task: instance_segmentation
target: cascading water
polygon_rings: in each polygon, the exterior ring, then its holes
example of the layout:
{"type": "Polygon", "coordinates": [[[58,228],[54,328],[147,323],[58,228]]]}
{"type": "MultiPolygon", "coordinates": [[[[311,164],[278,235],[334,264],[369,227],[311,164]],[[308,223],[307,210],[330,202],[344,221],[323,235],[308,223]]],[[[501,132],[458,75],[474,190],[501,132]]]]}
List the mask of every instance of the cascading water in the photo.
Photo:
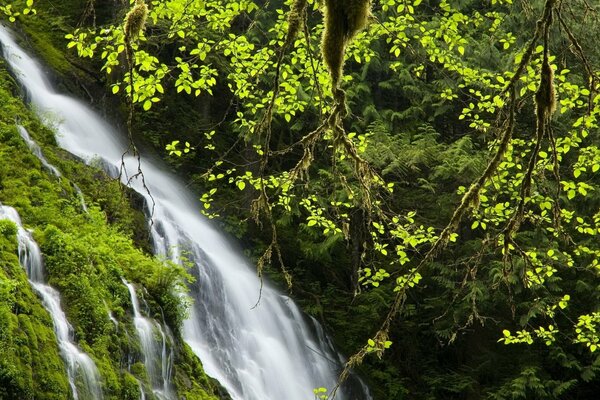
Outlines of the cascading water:
{"type": "MultiPolygon", "coordinates": [[[[141,159],[141,166],[147,186],[152,194],[151,199],[139,180],[133,180],[132,187],[145,197],[148,204],[155,204],[151,229],[156,252],[178,262],[181,251],[186,250],[186,258],[194,264],[192,272],[196,279],[189,292],[194,302],[183,328],[184,339],[203,362],[206,372],[221,382],[235,400],[308,400],[314,398],[313,389],[321,387],[333,388],[342,365],[338,354],[324,335],[315,335],[312,325],[303,315],[291,299],[275,290],[266,282],[259,305],[253,308],[259,296],[260,282],[254,269],[199,213],[199,205],[193,194],[173,176],[167,173],[155,162],[151,163],[141,159]]],[[[113,172],[121,165],[121,157],[127,146],[123,137],[87,106],[75,99],[55,92],[49,84],[37,62],[18,47],[6,29],[0,26],[0,41],[3,45],[3,54],[20,82],[28,92],[28,98],[41,116],[50,114],[56,122],[57,140],[60,146],[87,161],[98,160],[113,172]]],[[[338,392],[336,400],[364,400],[372,398],[368,389],[359,382],[355,385],[344,385],[338,392]]],[[[138,160],[127,155],[122,161],[129,171],[137,171],[138,160]]]]}
{"type": "MultiPolygon", "coordinates": [[[[29,133],[26,128],[21,125],[17,124],[17,128],[20,135],[26,143],[31,152],[39,159],[43,166],[45,168],[51,172],[54,176],[60,179],[62,175],[58,169],[53,165],[48,162],[38,144],[30,137],[29,133]]],[[[72,184],[79,198],[82,210],[86,212],[88,211],[83,194],[80,188],[76,184],[72,184]]]]}
{"type": "Polygon", "coordinates": [[[43,166],[45,168],[51,172],[53,176],[60,178],[61,174],[59,170],[48,162],[43,154],[41,149],[37,143],[31,138],[27,130],[21,125],[17,124],[17,128],[21,137],[23,138],[31,152],[39,159],[43,166]]]}
{"type": "Polygon", "coordinates": [[[119,323],[117,319],[114,316],[112,312],[108,307],[105,301],[104,300],[105,309],[106,307],[108,317],[111,322],[112,322],[114,326],[116,331],[120,330],[119,329],[119,323]]]}
{"type": "Polygon", "coordinates": [[[41,251],[29,232],[23,228],[20,217],[15,209],[0,204],[0,219],[7,219],[15,223],[18,228],[17,234],[19,258],[20,263],[26,271],[31,285],[41,298],[44,306],[52,318],[60,352],[66,364],[67,373],[74,400],[85,399],[98,400],[102,399],[101,380],[97,369],[92,359],[75,345],[73,338],[73,331],[60,304],[60,294],[53,288],[44,283],[44,270],[41,251]]]}
{"type": "Polygon", "coordinates": [[[123,282],[129,290],[134,314],[134,324],[140,342],[143,360],[154,395],[160,399],[170,400],[176,398],[170,384],[170,376],[172,361],[172,357],[170,353],[167,349],[167,339],[163,329],[160,324],[149,318],[144,317],[141,313],[138,299],[135,288],[132,284],[123,279],[123,282]]]}

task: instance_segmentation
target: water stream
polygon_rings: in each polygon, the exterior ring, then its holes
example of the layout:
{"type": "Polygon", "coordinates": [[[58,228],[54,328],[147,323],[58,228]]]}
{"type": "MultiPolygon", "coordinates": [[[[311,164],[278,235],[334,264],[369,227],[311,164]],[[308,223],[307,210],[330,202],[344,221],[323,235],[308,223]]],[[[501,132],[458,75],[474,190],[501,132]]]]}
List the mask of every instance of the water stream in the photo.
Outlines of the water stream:
{"type": "MultiPolygon", "coordinates": [[[[135,287],[130,283],[123,279],[123,282],[126,286],[130,294],[134,315],[134,324],[140,343],[144,363],[146,370],[153,392],[158,399],[170,400],[176,398],[170,385],[172,363],[173,359],[172,355],[168,348],[167,338],[161,325],[155,321],[142,315],[135,287]]],[[[143,389],[141,394],[144,396],[143,389]]]]}
{"type": "Polygon", "coordinates": [[[7,219],[15,223],[18,228],[17,234],[19,258],[20,263],[26,271],[30,284],[40,297],[44,306],[49,313],[52,319],[60,353],[66,364],[67,374],[74,400],[85,399],[98,400],[102,399],[101,380],[97,369],[92,359],[78,348],[74,342],[74,335],[72,326],[68,322],[65,314],[61,307],[59,293],[53,288],[44,283],[44,267],[41,252],[31,233],[23,228],[20,217],[15,209],[0,204],[0,219],[7,219]]]}
{"type": "MultiPolygon", "coordinates": [[[[141,159],[141,168],[155,204],[151,232],[156,252],[178,262],[183,251],[194,266],[190,272],[197,278],[189,293],[195,302],[183,327],[184,339],[203,362],[206,372],[220,381],[235,400],[314,400],[313,389],[321,387],[332,388],[342,367],[342,360],[320,328],[315,329],[313,321],[305,317],[292,300],[266,283],[263,289],[260,303],[255,307],[261,285],[254,268],[199,212],[197,197],[158,162],[141,159]]],[[[121,157],[127,146],[123,134],[113,128],[86,104],[72,97],[57,93],[52,87],[39,64],[16,44],[8,30],[0,25],[0,40],[4,56],[18,80],[27,92],[27,97],[42,119],[49,115],[60,146],[88,162],[99,162],[114,174],[121,164],[121,157]]],[[[344,385],[338,392],[337,400],[366,400],[371,398],[368,390],[357,378],[353,384],[344,385]]],[[[123,161],[128,171],[135,173],[138,167],[136,158],[126,156],[123,161]]],[[[139,180],[134,179],[130,185],[146,198],[148,205],[152,202],[139,180]]]]}
{"type": "MultiPolygon", "coordinates": [[[[39,159],[42,164],[51,174],[60,179],[62,175],[58,168],[48,162],[43,153],[39,145],[30,137],[29,133],[26,128],[19,124],[17,124],[17,128],[20,135],[26,143],[31,152],[39,159]]],[[[87,206],[85,202],[84,196],[80,188],[75,184],[73,184],[73,188],[74,188],[78,196],[82,210],[86,212],[88,211],[87,206]]]]}
{"type": "Polygon", "coordinates": [[[61,175],[59,170],[48,162],[38,144],[30,137],[29,133],[26,128],[21,125],[17,124],[17,128],[20,135],[26,143],[31,152],[39,159],[43,166],[45,168],[51,172],[51,174],[60,179],[61,175]]]}

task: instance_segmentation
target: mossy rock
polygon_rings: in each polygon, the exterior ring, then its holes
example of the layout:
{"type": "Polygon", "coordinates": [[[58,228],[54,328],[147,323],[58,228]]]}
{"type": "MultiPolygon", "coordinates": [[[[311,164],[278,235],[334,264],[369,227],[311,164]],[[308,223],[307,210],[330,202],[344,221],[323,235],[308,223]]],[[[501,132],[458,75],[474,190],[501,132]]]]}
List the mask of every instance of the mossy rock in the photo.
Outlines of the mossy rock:
{"type": "MultiPolygon", "coordinates": [[[[59,353],[51,319],[28,284],[24,270],[20,267],[16,253],[16,229],[11,229],[12,236],[0,235],[0,252],[2,263],[0,271],[0,399],[42,399],[55,400],[68,398],[69,388],[65,368],[59,353]]],[[[4,227],[9,226],[3,222],[4,227]]]]}
{"type": "MultiPolygon", "coordinates": [[[[174,285],[182,280],[183,270],[173,269],[149,254],[150,247],[146,223],[142,211],[132,208],[132,204],[140,205],[140,199],[98,169],[84,164],[56,146],[52,131],[44,127],[18,97],[18,86],[6,71],[4,62],[0,61],[0,186],[0,203],[14,207],[20,213],[24,226],[31,230],[43,253],[48,282],[61,293],[61,305],[74,329],[77,345],[94,360],[100,372],[105,400],[139,399],[139,381],[147,383],[145,368],[140,363],[129,366],[129,361],[139,348],[129,314],[129,294],[120,277],[146,288],[148,303],[157,314],[163,315],[178,339],[176,349],[183,348],[177,327],[186,311],[179,298],[173,294],[174,285]],[[41,148],[49,162],[63,172],[60,180],[46,171],[20,138],[14,122],[17,117],[41,148]],[[74,185],[82,188],[89,212],[82,210],[74,185]],[[110,310],[119,322],[116,328],[109,319],[110,310]]],[[[17,257],[16,228],[11,222],[0,221],[0,399],[70,399],[70,390],[64,364],[59,352],[50,317],[31,288],[17,257]]],[[[188,399],[218,399],[222,391],[216,383],[205,375],[197,358],[188,349],[175,358],[174,375],[179,395],[188,399]]],[[[72,67],[56,54],[45,50],[44,56],[56,57],[65,69],[72,67]]],[[[39,41],[55,40],[37,32],[39,41]]]]}

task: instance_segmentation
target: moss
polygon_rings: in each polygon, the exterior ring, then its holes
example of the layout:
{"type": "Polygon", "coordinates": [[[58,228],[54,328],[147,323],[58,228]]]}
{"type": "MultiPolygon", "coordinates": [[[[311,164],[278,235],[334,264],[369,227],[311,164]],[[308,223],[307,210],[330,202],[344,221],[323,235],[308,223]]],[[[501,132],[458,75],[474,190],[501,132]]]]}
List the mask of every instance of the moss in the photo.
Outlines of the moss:
{"type": "MultiPolygon", "coordinates": [[[[33,22],[30,20],[38,19],[46,22],[52,25],[57,24],[60,20],[60,23],[64,23],[69,26],[77,26],[80,21],[80,18],[84,13],[90,2],[82,0],[62,0],[59,2],[52,0],[36,0],[35,3],[37,14],[35,18],[29,18],[23,19],[26,23],[33,22]]],[[[114,7],[113,2],[107,2],[110,6],[114,7]]]]}
{"type": "Polygon", "coordinates": [[[324,24],[325,28],[323,34],[321,48],[323,59],[330,73],[332,81],[332,90],[338,88],[343,69],[344,57],[346,47],[350,40],[361,30],[366,26],[370,14],[371,0],[352,0],[342,2],[338,0],[325,0],[324,17],[324,24]]]}
{"type": "Polygon", "coordinates": [[[126,43],[130,44],[132,40],[135,40],[142,32],[144,28],[148,11],[146,4],[142,0],[137,0],[134,6],[127,14],[125,18],[124,28],[125,38],[126,43]]]}
{"type": "Polygon", "coordinates": [[[230,399],[230,397],[217,381],[209,377],[205,372],[201,363],[187,344],[181,343],[176,352],[176,361],[174,373],[174,380],[178,393],[184,398],[188,400],[203,400],[230,399]]]}
{"type": "Polygon", "coordinates": [[[292,42],[300,29],[301,25],[306,17],[307,0],[294,0],[293,4],[288,13],[288,28],[284,46],[283,47],[284,49],[292,42]]]}
{"type": "Polygon", "coordinates": [[[63,39],[65,32],[64,27],[60,19],[52,18],[26,18],[21,26],[30,39],[30,43],[38,54],[42,55],[44,59],[51,66],[53,70],[61,74],[66,74],[73,71],[73,67],[65,56],[66,55],[53,44],[58,38],[63,39]]]}
{"type": "Polygon", "coordinates": [[[141,393],[139,383],[137,379],[132,375],[126,372],[124,372],[121,377],[122,395],[122,400],[137,400],[141,398],[141,393]]]}
{"type": "Polygon", "coordinates": [[[4,236],[7,240],[15,236],[17,232],[17,228],[15,224],[11,221],[7,220],[0,220],[0,235],[4,236]]]}
{"type": "MultiPolygon", "coordinates": [[[[130,309],[129,295],[120,277],[147,288],[148,302],[157,314],[163,314],[175,332],[185,312],[181,299],[173,295],[173,287],[184,275],[183,269],[166,266],[164,262],[148,255],[149,243],[143,215],[130,207],[132,202],[139,201],[96,168],[85,166],[55,146],[52,132],[44,127],[14,94],[18,89],[0,63],[0,166],[0,202],[15,207],[19,212],[26,227],[31,229],[43,252],[49,283],[60,291],[63,309],[74,328],[77,344],[94,359],[100,373],[106,400],[140,398],[137,380],[146,381],[146,372],[142,364],[127,365],[140,352],[130,315],[124,311],[130,309]],[[58,179],[47,172],[18,135],[14,122],[16,116],[42,148],[47,160],[61,170],[63,177],[58,179]],[[74,187],[75,182],[85,194],[89,212],[83,212],[74,187]],[[110,309],[119,321],[119,329],[115,327],[107,316],[110,309]],[[145,251],[135,244],[144,242],[145,251]]],[[[60,356],[50,317],[30,287],[17,259],[16,229],[14,224],[0,220],[0,399],[69,399],[69,387],[64,364],[60,356]]],[[[177,357],[174,368],[178,381],[183,382],[181,396],[190,399],[217,399],[218,386],[205,375],[197,358],[187,350],[184,357],[177,357]]]]}
{"type": "MultiPolygon", "coordinates": [[[[0,399],[68,399],[68,383],[63,363],[60,357],[50,317],[40,303],[28,284],[24,270],[20,267],[16,253],[17,247],[15,235],[0,235],[0,388],[0,399]]],[[[17,234],[14,225],[10,232],[17,234]]]]}

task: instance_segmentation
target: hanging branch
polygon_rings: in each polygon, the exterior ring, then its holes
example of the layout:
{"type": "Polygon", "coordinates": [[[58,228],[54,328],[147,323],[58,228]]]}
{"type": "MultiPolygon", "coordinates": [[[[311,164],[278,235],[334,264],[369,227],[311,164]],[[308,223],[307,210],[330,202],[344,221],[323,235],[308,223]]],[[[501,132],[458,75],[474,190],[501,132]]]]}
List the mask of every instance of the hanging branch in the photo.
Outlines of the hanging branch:
{"type": "MultiPolygon", "coordinates": [[[[591,117],[593,110],[593,100],[597,91],[597,77],[582,47],[563,18],[562,15],[562,2],[555,10],[555,14],[558,19],[560,26],[564,29],[571,44],[569,48],[580,60],[583,66],[587,76],[587,83],[589,92],[588,99],[588,106],[587,115],[591,117]]],[[[557,183],[556,196],[557,201],[554,203],[553,210],[555,221],[556,229],[560,228],[560,206],[558,202],[561,190],[557,151],[556,146],[556,141],[551,128],[548,128],[548,135],[551,145],[554,160],[553,171],[554,177],[557,183]]]]}
{"type": "MultiPolygon", "coordinates": [[[[333,0],[327,0],[324,9],[324,20],[325,28],[321,44],[321,49],[324,61],[330,73],[334,104],[332,109],[320,126],[305,136],[299,141],[283,150],[274,151],[270,149],[272,115],[275,102],[279,92],[280,72],[284,57],[298,32],[302,29],[307,40],[313,73],[317,72],[312,59],[307,21],[307,0],[295,0],[288,14],[288,29],[285,41],[279,51],[276,63],[274,87],[272,97],[261,120],[254,130],[259,136],[264,133],[265,149],[261,160],[259,178],[259,197],[251,204],[251,213],[258,224],[260,215],[264,213],[271,226],[272,234],[271,243],[258,261],[258,274],[262,277],[262,267],[270,261],[272,250],[276,251],[289,288],[291,285],[291,278],[283,265],[282,256],[277,243],[277,233],[264,180],[264,173],[271,155],[284,155],[300,144],[304,153],[289,174],[290,184],[305,176],[314,159],[315,145],[327,131],[331,131],[335,150],[339,148],[353,161],[355,173],[359,181],[366,209],[371,213],[372,206],[371,185],[383,181],[366,160],[361,157],[355,145],[347,136],[342,121],[346,115],[345,94],[340,87],[345,51],[347,46],[356,34],[365,27],[370,17],[371,0],[353,0],[343,5],[333,0]]],[[[315,79],[320,96],[322,98],[321,90],[317,79],[315,79]]]]}
{"type": "Polygon", "coordinates": [[[288,14],[288,30],[284,42],[279,51],[276,63],[275,77],[272,97],[268,105],[262,118],[256,126],[255,133],[260,137],[264,131],[265,135],[264,141],[265,145],[259,169],[259,197],[252,202],[251,207],[251,213],[256,223],[260,225],[260,214],[264,213],[270,226],[272,234],[271,242],[258,260],[257,265],[257,272],[260,279],[259,295],[256,303],[252,308],[257,307],[261,300],[263,285],[263,269],[265,265],[270,264],[273,250],[275,249],[281,269],[290,290],[292,286],[291,276],[287,270],[284,263],[277,236],[277,228],[275,224],[269,199],[266,189],[264,177],[264,173],[269,161],[270,152],[271,129],[273,109],[279,92],[281,69],[283,59],[289,48],[293,43],[297,34],[302,26],[306,24],[307,12],[307,0],[295,0],[288,14]]]}
{"type": "Polygon", "coordinates": [[[571,51],[577,56],[578,56],[583,64],[588,80],[588,89],[590,93],[588,97],[588,115],[591,114],[593,106],[593,98],[596,91],[596,81],[597,79],[581,45],[577,40],[568,26],[565,22],[559,8],[556,12],[560,25],[566,32],[572,47],[570,47],[571,51]]]}
{"type": "Polygon", "coordinates": [[[504,255],[508,256],[509,245],[512,241],[511,237],[518,229],[523,220],[524,216],[525,203],[528,201],[531,193],[532,177],[538,158],[539,153],[544,136],[547,132],[551,117],[556,110],[556,96],[554,84],[554,74],[551,66],[549,62],[549,30],[553,20],[553,6],[554,0],[549,0],[546,8],[544,12],[543,22],[544,30],[543,34],[544,48],[543,58],[540,75],[540,81],[538,89],[535,95],[536,115],[536,139],[534,148],[531,153],[526,172],[522,181],[520,192],[520,200],[518,204],[517,209],[509,221],[504,231],[504,255]]]}
{"type": "Polygon", "coordinates": [[[266,135],[265,141],[266,151],[264,152],[263,165],[267,165],[269,152],[269,145],[271,134],[272,115],[274,106],[279,92],[280,84],[281,68],[284,56],[286,55],[289,48],[293,43],[297,34],[307,17],[307,0],[295,0],[288,14],[288,30],[283,44],[279,49],[275,67],[275,75],[272,96],[263,116],[256,127],[255,133],[260,136],[264,132],[266,135]]]}
{"type": "Polygon", "coordinates": [[[134,94],[133,73],[134,58],[133,43],[137,39],[144,29],[148,12],[147,6],[143,0],[136,0],[136,4],[126,15],[123,29],[126,52],[126,59],[128,67],[129,77],[128,116],[127,121],[128,147],[121,156],[121,162],[118,177],[120,181],[124,174],[126,181],[126,185],[130,185],[134,179],[139,178],[141,179],[142,186],[151,199],[152,203],[149,217],[152,225],[152,220],[156,203],[145,181],[145,177],[141,168],[141,157],[133,138],[133,121],[134,103],[133,98],[134,94]],[[126,171],[125,158],[130,152],[137,161],[137,170],[135,174],[128,176],[126,171]]]}

